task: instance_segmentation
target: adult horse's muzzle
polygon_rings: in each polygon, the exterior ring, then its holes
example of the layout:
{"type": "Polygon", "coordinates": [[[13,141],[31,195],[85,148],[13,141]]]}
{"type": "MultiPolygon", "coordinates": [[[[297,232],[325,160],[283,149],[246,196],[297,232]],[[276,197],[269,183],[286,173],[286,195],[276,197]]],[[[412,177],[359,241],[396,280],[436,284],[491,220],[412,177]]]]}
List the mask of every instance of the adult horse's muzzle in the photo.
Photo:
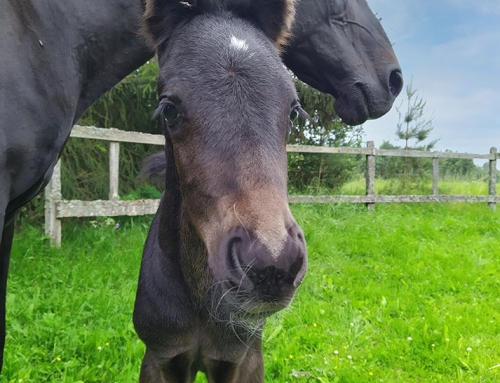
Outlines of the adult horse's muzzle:
{"type": "MultiPolygon", "coordinates": [[[[340,92],[336,95],[335,109],[339,117],[346,123],[350,125],[355,125],[363,123],[369,119],[376,119],[386,114],[391,108],[396,98],[402,90],[403,84],[402,74],[398,65],[393,68],[389,68],[384,75],[380,74],[378,81],[374,81],[370,78],[360,79],[347,79],[339,88],[340,92]]],[[[327,92],[333,93],[333,90],[327,90],[327,92]]]]}

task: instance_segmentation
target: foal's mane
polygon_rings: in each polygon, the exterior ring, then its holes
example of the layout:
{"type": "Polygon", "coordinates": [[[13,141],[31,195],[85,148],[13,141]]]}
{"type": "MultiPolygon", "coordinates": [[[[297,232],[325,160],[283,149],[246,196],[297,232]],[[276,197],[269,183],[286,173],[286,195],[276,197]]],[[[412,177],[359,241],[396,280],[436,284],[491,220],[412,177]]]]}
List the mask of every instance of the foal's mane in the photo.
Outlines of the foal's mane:
{"type": "Polygon", "coordinates": [[[197,15],[204,14],[219,14],[223,12],[230,12],[235,16],[249,21],[264,33],[273,43],[280,54],[284,48],[291,34],[291,29],[295,14],[295,0],[145,0],[146,5],[143,17],[143,26],[142,30],[150,46],[155,49],[167,42],[169,38],[177,26],[188,21],[197,15]]]}

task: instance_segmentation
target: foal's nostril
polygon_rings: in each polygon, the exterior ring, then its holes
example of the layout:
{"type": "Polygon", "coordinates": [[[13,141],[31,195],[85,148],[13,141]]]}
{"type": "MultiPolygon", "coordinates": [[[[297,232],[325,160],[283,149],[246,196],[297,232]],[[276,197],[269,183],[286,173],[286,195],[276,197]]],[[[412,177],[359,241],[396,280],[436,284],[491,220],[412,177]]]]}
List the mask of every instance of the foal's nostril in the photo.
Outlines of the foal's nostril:
{"type": "Polygon", "coordinates": [[[403,87],[403,79],[401,71],[398,69],[391,71],[389,78],[389,86],[391,94],[395,97],[397,97],[401,91],[403,87]]]}
{"type": "Polygon", "coordinates": [[[228,281],[227,285],[231,287],[238,287],[234,291],[238,293],[257,293],[256,298],[266,301],[286,303],[301,282],[305,273],[307,259],[304,236],[298,225],[292,225],[288,230],[288,235],[280,242],[281,249],[273,253],[266,244],[244,229],[239,227],[235,227],[229,230],[224,237],[220,248],[226,258],[222,266],[213,260],[217,258],[208,258],[214,262],[210,265],[215,274],[228,281]]]}
{"type": "Polygon", "coordinates": [[[240,257],[242,245],[242,239],[239,237],[233,237],[228,243],[228,256],[230,268],[233,271],[241,271],[242,267],[240,261],[240,257]]]}

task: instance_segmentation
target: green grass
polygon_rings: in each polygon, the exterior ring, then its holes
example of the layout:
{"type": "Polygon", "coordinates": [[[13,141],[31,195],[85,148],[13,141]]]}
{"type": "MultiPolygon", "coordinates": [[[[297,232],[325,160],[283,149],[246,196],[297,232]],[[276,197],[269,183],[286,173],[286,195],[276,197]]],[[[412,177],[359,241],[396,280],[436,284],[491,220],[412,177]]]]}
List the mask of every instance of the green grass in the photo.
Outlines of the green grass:
{"type": "MultiPolygon", "coordinates": [[[[377,178],[374,184],[376,194],[381,195],[391,195],[414,194],[420,195],[432,194],[432,180],[422,181],[417,182],[411,181],[403,188],[400,180],[396,179],[388,180],[377,178]]],[[[438,185],[438,190],[440,194],[447,195],[488,195],[488,184],[487,180],[468,181],[462,180],[458,182],[451,180],[439,180],[438,185]]],[[[364,178],[358,178],[343,185],[338,193],[344,195],[364,195],[366,191],[366,182],[364,178]]]]}
{"type": "Polygon", "coordinates": [[[270,382],[292,382],[293,370],[305,372],[297,381],[324,382],[500,382],[500,370],[490,368],[500,363],[500,266],[500,217],[482,205],[377,205],[377,212],[370,216],[363,208],[346,205],[328,206],[297,206],[295,212],[305,231],[310,254],[310,272],[291,310],[280,323],[285,330],[269,344],[268,367],[270,382]]]}
{"type": "MultiPolygon", "coordinates": [[[[269,320],[264,339],[266,382],[320,382],[325,383],[392,382],[500,382],[500,214],[492,212],[483,204],[378,204],[374,214],[368,214],[362,205],[294,205],[293,210],[306,235],[309,252],[309,272],[290,309],[269,320]]],[[[64,225],[62,250],[50,249],[38,228],[25,227],[18,236],[13,251],[8,298],[8,331],[4,372],[0,377],[0,382],[136,382],[144,347],[134,334],[131,317],[141,251],[148,227],[143,219],[123,222],[119,229],[101,224],[94,228],[87,223],[64,225]]],[[[201,375],[196,382],[205,382],[201,375]]]]}

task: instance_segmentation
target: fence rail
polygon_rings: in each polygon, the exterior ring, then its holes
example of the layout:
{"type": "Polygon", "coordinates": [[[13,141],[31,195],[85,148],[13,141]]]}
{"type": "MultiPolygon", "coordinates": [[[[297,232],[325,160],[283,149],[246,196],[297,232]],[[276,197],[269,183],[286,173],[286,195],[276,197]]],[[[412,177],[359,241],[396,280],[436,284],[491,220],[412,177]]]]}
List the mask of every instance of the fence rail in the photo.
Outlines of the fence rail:
{"type": "MultiPolygon", "coordinates": [[[[367,148],[334,147],[322,147],[298,145],[287,145],[287,152],[342,154],[362,155],[366,156],[366,196],[343,195],[323,196],[289,196],[289,203],[365,203],[369,210],[373,210],[376,203],[411,202],[480,202],[487,203],[492,209],[496,211],[496,204],[500,202],[500,196],[497,196],[497,162],[499,155],[496,148],[492,148],[488,154],[455,153],[447,152],[427,152],[411,150],[381,150],[375,148],[373,142],[368,142],[367,148]],[[375,156],[392,156],[426,158],[433,158],[433,195],[376,195],[374,190],[375,174],[375,156]],[[489,160],[489,190],[488,195],[481,196],[461,195],[438,195],[439,158],[481,159],[489,160]]],[[[61,219],[71,217],[120,216],[132,216],[154,214],[158,208],[159,200],[148,199],[144,200],[125,201],[119,200],[118,188],[119,184],[119,162],[120,142],[138,143],[163,146],[165,142],[163,135],[157,135],[123,131],[116,129],[105,129],[94,127],[74,126],[70,137],[110,141],[110,177],[109,200],[82,201],[78,200],[63,200],[61,192],[61,178],[60,161],[55,167],[53,176],[46,189],[45,212],[45,231],[55,246],[61,246],[61,219]]]]}

